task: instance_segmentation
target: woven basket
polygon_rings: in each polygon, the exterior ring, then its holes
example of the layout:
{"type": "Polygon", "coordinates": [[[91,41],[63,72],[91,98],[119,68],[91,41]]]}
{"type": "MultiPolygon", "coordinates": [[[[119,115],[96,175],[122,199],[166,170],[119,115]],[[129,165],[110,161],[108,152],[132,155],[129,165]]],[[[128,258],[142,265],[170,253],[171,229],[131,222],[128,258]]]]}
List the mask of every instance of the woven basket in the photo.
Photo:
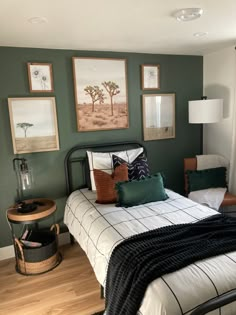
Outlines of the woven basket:
{"type": "Polygon", "coordinates": [[[59,225],[55,224],[51,226],[50,231],[33,231],[33,238],[28,239],[28,240],[41,242],[43,246],[39,247],[25,247],[16,237],[15,239],[17,260],[17,268],[20,273],[29,275],[32,274],[37,274],[42,273],[48,271],[53,268],[58,264],[60,260],[60,256],[58,252],[58,243],[59,225]]]}

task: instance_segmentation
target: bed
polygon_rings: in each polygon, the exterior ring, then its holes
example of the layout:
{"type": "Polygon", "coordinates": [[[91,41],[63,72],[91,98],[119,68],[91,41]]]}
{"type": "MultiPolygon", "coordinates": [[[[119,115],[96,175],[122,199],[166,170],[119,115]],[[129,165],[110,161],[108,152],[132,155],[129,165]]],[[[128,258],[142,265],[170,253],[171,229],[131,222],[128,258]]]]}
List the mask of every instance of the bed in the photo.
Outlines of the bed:
{"type": "MultiPolygon", "coordinates": [[[[125,142],[112,144],[75,146],[67,154],[65,160],[65,169],[68,199],[65,208],[64,221],[70,232],[85,252],[95,273],[97,279],[101,286],[105,286],[109,259],[114,248],[125,239],[133,235],[165,226],[175,224],[196,222],[216,214],[215,210],[196,203],[168,189],[165,190],[169,198],[164,201],[150,202],[146,204],[130,207],[117,207],[113,204],[96,204],[96,192],[88,189],[88,166],[86,155],[87,150],[111,152],[135,147],[139,148],[143,146],[136,142],[125,142]],[[77,182],[74,178],[79,179],[79,185],[77,182]]],[[[236,299],[236,251],[225,254],[195,262],[195,263],[172,273],[164,275],[154,281],[148,286],[139,311],[139,315],[147,315],[151,314],[158,315],[199,315],[204,314],[216,308],[210,315],[232,315],[236,313],[236,302],[230,303],[236,299]]]]}

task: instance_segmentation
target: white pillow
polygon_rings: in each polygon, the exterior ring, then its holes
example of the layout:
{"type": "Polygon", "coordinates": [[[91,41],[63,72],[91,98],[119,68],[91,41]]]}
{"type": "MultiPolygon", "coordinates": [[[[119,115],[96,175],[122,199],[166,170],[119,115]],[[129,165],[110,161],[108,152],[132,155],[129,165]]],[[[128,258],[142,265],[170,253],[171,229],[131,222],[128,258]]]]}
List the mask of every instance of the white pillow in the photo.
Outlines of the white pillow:
{"type": "Polygon", "coordinates": [[[136,148],[138,149],[133,149],[124,151],[110,152],[97,152],[87,151],[87,154],[89,163],[90,175],[92,190],[96,192],[96,188],[94,178],[94,174],[93,169],[98,169],[106,172],[110,174],[111,174],[113,170],[112,155],[113,154],[121,158],[129,163],[132,163],[134,159],[135,160],[137,156],[143,152],[143,148],[136,148]]]}

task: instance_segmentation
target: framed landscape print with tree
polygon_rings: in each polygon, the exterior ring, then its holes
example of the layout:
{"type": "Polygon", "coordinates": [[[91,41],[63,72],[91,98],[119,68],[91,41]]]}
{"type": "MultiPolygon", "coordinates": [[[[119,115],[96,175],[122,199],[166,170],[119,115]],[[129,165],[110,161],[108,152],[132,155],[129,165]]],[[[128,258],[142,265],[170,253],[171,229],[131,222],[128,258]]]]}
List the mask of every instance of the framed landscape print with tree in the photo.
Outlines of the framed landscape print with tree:
{"type": "Polygon", "coordinates": [[[13,148],[15,154],[59,150],[59,143],[58,132],[55,97],[36,97],[34,98],[8,98],[8,102],[13,148]]]}
{"type": "Polygon", "coordinates": [[[48,63],[27,63],[30,92],[53,92],[54,90],[53,83],[52,64],[48,63]]]}
{"type": "Polygon", "coordinates": [[[72,57],[74,81],[75,101],[78,131],[87,131],[104,130],[128,128],[129,125],[128,116],[127,85],[126,70],[126,60],[124,59],[72,57]]]}
{"type": "Polygon", "coordinates": [[[175,138],[175,94],[147,94],[143,96],[143,132],[145,141],[152,140],[166,139],[171,138],[175,138]]]}

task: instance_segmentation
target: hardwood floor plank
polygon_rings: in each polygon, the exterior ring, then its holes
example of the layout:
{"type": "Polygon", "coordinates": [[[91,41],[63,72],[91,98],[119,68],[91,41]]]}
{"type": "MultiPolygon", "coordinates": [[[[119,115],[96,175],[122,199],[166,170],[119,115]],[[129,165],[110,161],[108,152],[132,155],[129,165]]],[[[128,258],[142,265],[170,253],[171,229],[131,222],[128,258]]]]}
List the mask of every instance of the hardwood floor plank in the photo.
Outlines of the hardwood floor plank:
{"type": "Polygon", "coordinates": [[[0,315],[90,315],[103,309],[105,301],[100,299],[100,288],[92,269],[86,256],[79,246],[76,243],[74,246],[66,245],[60,248],[63,258],[61,264],[51,271],[41,275],[27,276],[16,273],[15,268],[15,259],[0,261],[0,315]]]}

